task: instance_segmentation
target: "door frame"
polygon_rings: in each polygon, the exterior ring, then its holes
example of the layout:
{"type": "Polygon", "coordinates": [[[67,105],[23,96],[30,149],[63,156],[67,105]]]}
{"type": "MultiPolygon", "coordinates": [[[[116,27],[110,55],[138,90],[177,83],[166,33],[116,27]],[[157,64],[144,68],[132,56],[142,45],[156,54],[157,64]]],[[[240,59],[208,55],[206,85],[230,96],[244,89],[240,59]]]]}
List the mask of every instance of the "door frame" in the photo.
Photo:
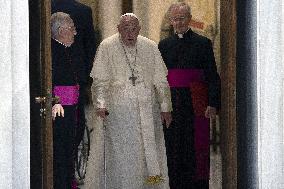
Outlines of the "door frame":
{"type": "Polygon", "coordinates": [[[222,101],[221,108],[220,125],[221,137],[220,136],[221,143],[222,165],[222,188],[237,189],[237,144],[236,103],[236,61],[237,23],[236,4],[236,0],[220,0],[220,35],[221,44],[220,42],[221,56],[221,89],[222,87],[221,94],[222,101]]]}
{"type": "Polygon", "coordinates": [[[30,149],[31,153],[30,158],[30,185],[32,189],[39,189],[37,188],[49,189],[53,189],[53,141],[52,118],[51,114],[52,106],[52,89],[51,66],[51,34],[50,27],[51,5],[50,0],[29,0],[29,48],[30,58],[29,62],[30,72],[30,121],[31,119],[30,128],[30,149]]]}
{"type": "MultiPolygon", "coordinates": [[[[221,51],[221,69],[222,91],[222,104],[220,122],[221,129],[222,161],[223,165],[222,172],[223,188],[237,188],[237,148],[236,125],[236,28],[236,0],[220,0],[220,15],[221,51]]],[[[42,0],[40,5],[41,9],[41,57],[42,67],[44,72],[43,83],[43,92],[46,96],[46,115],[51,115],[51,102],[52,98],[51,77],[51,42],[50,25],[51,5],[49,0],[42,0]]],[[[51,116],[46,116],[43,122],[42,139],[43,156],[42,157],[42,168],[43,188],[53,188],[53,155],[52,142],[53,144],[52,135],[52,120],[51,116]]]]}
{"type": "Polygon", "coordinates": [[[51,0],[42,0],[41,7],[41,60],[43,76],[42,80],[43,90],[46,99],[45,104],[45,111],[46,115],[43,121],[42,139],[43,155],[43,189],[53,189],[53,140],[52,117],[52,72],[51,49],[51,31],[50,27],[51,7],[51,0]]]}

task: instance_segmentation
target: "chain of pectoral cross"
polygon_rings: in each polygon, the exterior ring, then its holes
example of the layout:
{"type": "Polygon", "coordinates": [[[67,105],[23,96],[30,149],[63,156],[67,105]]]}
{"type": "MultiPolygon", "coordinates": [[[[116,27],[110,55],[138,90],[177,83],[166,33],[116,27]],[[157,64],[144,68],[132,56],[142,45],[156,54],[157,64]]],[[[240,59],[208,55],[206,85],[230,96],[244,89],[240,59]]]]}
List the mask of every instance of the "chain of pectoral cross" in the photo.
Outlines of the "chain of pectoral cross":
{"type": "MultiPolygon", "coordinates": [[[[131,76],[129,77],[129,81],[130,80],[132,81],[132,85],[135,86],[135,82],[137,79],[137,78],[134,74],[134,67],[131,66],[131,63],[128,57],[124,46],[121,40],[120,41],[123,48],[126,59],[126,61],[131,71],[131,76]]],[[[135,54],[134,63],[133,63],[135,67],[136,62],[137,52],[137,43],[135,46],[135,54]]]]}

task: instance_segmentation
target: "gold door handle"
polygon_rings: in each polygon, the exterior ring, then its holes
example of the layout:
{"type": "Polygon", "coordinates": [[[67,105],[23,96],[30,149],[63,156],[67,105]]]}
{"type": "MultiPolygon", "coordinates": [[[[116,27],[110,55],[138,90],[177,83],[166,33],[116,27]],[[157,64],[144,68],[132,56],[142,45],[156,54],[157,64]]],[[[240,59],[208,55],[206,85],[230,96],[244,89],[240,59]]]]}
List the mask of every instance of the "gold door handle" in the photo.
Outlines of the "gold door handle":
{"type": "MultiPolygon", "coordinates": [[[[38,103],[45,103],[46,101],[46,97],[35,97],[35,102],[38,103]]],[[[60,103],[60,97],[56,96],[52,98],[52,101],[55,103],[60,103]]]]}
{"type": "Polygon", "coordinates": [[[35,102],[38,103],[45,103],[46,97],[35,97],[35,102]]]}

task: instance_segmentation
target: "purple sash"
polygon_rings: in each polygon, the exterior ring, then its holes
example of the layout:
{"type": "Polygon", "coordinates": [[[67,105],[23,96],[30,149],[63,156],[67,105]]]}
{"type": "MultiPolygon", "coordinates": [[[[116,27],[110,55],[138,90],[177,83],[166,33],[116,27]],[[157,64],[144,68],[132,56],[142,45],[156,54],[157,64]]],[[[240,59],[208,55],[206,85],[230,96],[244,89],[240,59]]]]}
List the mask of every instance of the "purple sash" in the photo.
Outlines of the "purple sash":
{"type": "Polygon", "coordinates": [[[204,74],[202,69],[169,69],[168,74],[168,78],[169,86],[172,87],[189,87],[189,84],[192,82],[203,82],[204,80],[204,74]]]}
{"type": "Polygon", "coordinates": [[[60,104],[63,105],[74,105],[78,103],[79,91],[79,85],[74,85],[76,86],[55,86],[53,90],[53,93],[56,97],[57,95],[60,99],[60,104]]]}

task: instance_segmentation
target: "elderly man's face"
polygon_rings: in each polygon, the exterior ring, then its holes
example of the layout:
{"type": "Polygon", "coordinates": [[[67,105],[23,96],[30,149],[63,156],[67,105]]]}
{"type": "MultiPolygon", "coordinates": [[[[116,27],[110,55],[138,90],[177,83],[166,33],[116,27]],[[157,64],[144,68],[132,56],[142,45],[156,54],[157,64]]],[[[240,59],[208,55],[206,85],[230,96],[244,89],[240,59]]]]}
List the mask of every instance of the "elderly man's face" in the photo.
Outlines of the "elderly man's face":
{"type": "Polygon", "coordinates": [[[66,23],[61,26],[60,25],[60,29],[59,34],[63,43],[69,46],[72,44],[73,44],[74,40],[74,36],[77,34],[75,25],[74,24],[72,20],[68,20],[66,23]]]}
{"type": "Polygon", "coordinates": [[[180,7],[173,7],[170,12],[170,22],[174,29],[177,34],[182,34],[186,32],[188,30],[191,19],[191,14],[190,16],[186,8],[182,6],[178,6],[180,7]]]}
{"type": "Polygon", "coordinates": [[[122,41],[126,46],[133,46],[136,44],[137,38],[139,34],[141,28],[139,25],[139,21],[134,17],[127,16],[123,18],[118,26],[118,30],[120,34],[122,41]]]}

